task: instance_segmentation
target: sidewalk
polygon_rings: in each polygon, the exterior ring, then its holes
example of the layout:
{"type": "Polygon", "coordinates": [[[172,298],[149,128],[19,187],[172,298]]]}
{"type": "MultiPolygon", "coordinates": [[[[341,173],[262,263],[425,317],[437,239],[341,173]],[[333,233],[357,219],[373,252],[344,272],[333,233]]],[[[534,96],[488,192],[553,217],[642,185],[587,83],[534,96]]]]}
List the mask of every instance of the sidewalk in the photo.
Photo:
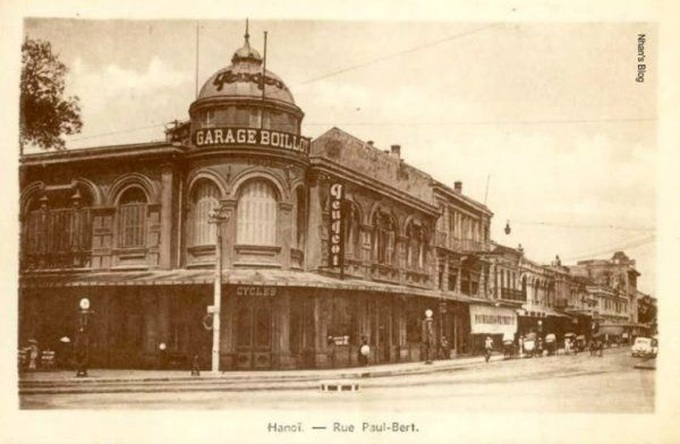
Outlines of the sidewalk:
{"type": "Polygon", "coordinates": [[[406,375],[419,375],[479,368],[497,365],[505,360],[502,354],[492,355],[490,363],[485,363],[483,356],[467,357],[434,361],[431,365],[420,362],[399,363],[348,368],[271,371],[231,371],[214,374],[209,371],[202,371],[200,377],[191,376],[189,371],[91,369],[87,378],[77,378],[74,371],[62,371],[23,373],[19,376],[19,394],[114,393],[135,392],[188,391],[238,391],[261,390],[297,390],[318,388],[320,382],[357,380],[406,375]]]}
{"type": "MultiPolygon", "coordinates": [[[[475,364],[484,363],[484,356],[476,356],[434,361],[431,365],[420,362],[396,363],[346,368],[291,370],[239,371],[226,371],[215,374],[210,371],[201,371],[200,377],[191,376],[189,370],[130,370],[108,369],[89,369],[89,377],[75,377],[75,371],[64,370],[21,373],[18,382],[31,384],[48,383],[63,383],[67,382],[80,383],[126,382],[155,382],[210,379],[215,380],[250,381],[292,380],[308,380],[315,379],[377,377],[410,374],[432,373],[475,364]]],[[[503,355],[493,355],[490,361],[494,362],[503,360],[503,355]]]]}
{"type": "Polygon", "coordinates": [[[20,394],[41,393],[75,393],[143,391],[145,386],[150,391],[156,391],[161,387],[182,387],[186,390],[204,390],[228,385],[232,389],[242,389],[309,388],[313,383],[325,381],[385,377],[403,375],[415,375],[458,370],[481,365],[491,365],[503,360],[503,355],[493,355],[489,364],[485,363],[483,356],[468,357],[435,361],[431,364],[416,362],[376,365],[364,367],[275,371],[232,371],[215,374],[209,371],[202,371],[200,377],[191,376],[189,371],[90,369],[88,377],[77,378],[74,371],[57,371],[22,373],[19,377],[20,394]]]}

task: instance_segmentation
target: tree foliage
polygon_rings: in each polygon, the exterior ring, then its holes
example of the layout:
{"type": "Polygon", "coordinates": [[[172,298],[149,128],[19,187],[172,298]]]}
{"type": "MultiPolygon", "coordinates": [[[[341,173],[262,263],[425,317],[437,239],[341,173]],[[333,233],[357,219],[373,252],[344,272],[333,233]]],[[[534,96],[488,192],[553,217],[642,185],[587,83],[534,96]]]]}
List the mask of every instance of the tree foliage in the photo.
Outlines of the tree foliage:
{"type": "Polygon", "coordinates": [[[69,70],[52,51],[51,43],[45,41],[26,38],[22,46],[22,66],[20,92],[20,146],[22,153],[25,146],[33,144],[45,150],[54,149],[65,149],[65,143],[61,135],[69,135],[79,133],[82,127],[78,97],[64,97],[65,83],[65,75],[69,70]]]}

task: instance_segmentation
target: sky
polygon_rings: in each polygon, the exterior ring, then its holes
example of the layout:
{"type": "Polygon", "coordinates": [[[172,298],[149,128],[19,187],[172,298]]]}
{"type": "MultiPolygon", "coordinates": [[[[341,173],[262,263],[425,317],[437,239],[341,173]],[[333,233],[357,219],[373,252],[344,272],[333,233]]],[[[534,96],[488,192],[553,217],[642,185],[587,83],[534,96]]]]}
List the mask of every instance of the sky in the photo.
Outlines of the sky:
{"type": "MultiPolygon", "coordinates": [[[[302,133],[313,138],[336,126],[383,149],[399,143],[404,160],[447,185],[463,181],[463,193],[487,205],[494,213],[491,235],[499,243],[510,246],[522,245],[528,258],[547,264],[558,254],[565,265],[592,258],[607,258],[620,249],[637,262],[640,290],[654,294],[656,274],[657,122],[657,78],[651,62],[643,83],[637,82],[638,34],[646,34],[645,57],[653,61],[657,50],[656,27],[645,23],[532,23],[474,22],[263,20],[250,21],[251,44],[263,53],[263,31],[268,31],[267,68],[281,76],[305,114],[302,133]],[[510,223],[511,234],[504,234],[505,223],[510,223]]],[[[188,108],[195,97],[197,74],[199,88],[214,72],[230,63],[232,53],[243,44],[245,21],[28,19],[24,23],[24,35],[49,40],[69,70],[66,93],[80,97],[84,127],[82,133],[66,139],[69,149],[161,140],[165,123],[188,118],[188,108]]]]}

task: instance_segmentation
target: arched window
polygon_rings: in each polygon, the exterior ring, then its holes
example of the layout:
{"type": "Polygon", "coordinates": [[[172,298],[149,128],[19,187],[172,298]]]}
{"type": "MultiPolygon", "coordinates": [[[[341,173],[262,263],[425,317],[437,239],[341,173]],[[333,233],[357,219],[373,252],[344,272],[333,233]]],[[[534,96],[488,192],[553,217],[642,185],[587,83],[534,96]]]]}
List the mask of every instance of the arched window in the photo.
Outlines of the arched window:
{"type": "Polygon", "coordinates": [[[425,230],[420,224],[411,223],[407,230],[408,241],[407,250],[407,266],[413,269],[423,269],[425,264],[427,248],[427,238],[425,230]]]}
{"type": "Polygon", "coordinates": [[[378,263],[391,265],[395,263],[396,224],[391,216],[385,213],[379,211],[374,214],[373,221],[372,248],[374,261],[378,263]]]}
{"type": "Polygon", "coordinates": [[[220,193],[216,185],[208,180],[201,180],[194,189],[192,194],[193,212],[192,216],[193,228],[193,237],[192,241],[194,246],[205,245],[215,245],[216,241],[216,224],[210,222],[210,211],[218,206],[220,193]]]}
{"type": "Polygon", "coordinates": [[[261,245],[272,246],[276,245],[277,211],[277,198],[275,190],[269,183],[260,180],[247,183],[240,192],[238,203],[237,243],[248,245],[261,245]]]}
{"type": "Polygon", "coordinates": [[[292,247],[300,250],[304,250],[306,227],[306,217],[307,213],[306,204],[306,198],[305,189],[302,187],[298,187],[295,192],[293,197],[294,199],[294,211],[292,235],[291,243],[292,247]]]}
{"type": "Polygon", "coordinates": [[[360,223],[359,214],[355,204],[349,201],[346,201],[344,232],[345,250],[346,257],[348,257],[360,260],[361,256],[360,227],[360,223]]]}
{"type": "Polygon", "coordinates": [[[141,188],[133,187],[126,190],[121,196],[118,202],[118,246],[123,248],[136,247],[143,247],[145,244],[145,238],[147,203],[146,196],[141,188]]]}

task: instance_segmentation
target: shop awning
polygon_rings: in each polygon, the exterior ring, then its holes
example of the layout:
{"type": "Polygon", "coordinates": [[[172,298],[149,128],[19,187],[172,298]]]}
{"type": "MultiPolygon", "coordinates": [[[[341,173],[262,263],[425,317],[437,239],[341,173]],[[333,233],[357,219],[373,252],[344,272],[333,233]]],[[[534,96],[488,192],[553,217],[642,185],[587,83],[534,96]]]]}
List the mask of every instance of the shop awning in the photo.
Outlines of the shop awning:
{"type": "MultiPolygon", "coordinates": [[[[437,291],[401,285],[355,279],[341,279],[321,274],[298,271],[268,269],[237,269],[223,271],[222,282],[227,285],[259,285],[264,286],[316,288],[379,292],[384,293],[421,296],[466,303],[476,302],[490,304],[488,300],[452,292],[437,291]]],[[[103,272],[48,274],[37,274],[20,276],[20,288],[48,288],[94,286],[141,286],[164,285],[213,285],[215,274],[213,270],[196,270],[111,271],[103,272]]]]}
{"type": "Polygon", "coordinates": [[[557,317],[561,317],[570,318],[569,314],[559,312],[554,310],[547,307],[540,307],[523,305],[522,308],[517,310],[517,314],[520,316],[543,318],[550,316],[557,317]]]}

